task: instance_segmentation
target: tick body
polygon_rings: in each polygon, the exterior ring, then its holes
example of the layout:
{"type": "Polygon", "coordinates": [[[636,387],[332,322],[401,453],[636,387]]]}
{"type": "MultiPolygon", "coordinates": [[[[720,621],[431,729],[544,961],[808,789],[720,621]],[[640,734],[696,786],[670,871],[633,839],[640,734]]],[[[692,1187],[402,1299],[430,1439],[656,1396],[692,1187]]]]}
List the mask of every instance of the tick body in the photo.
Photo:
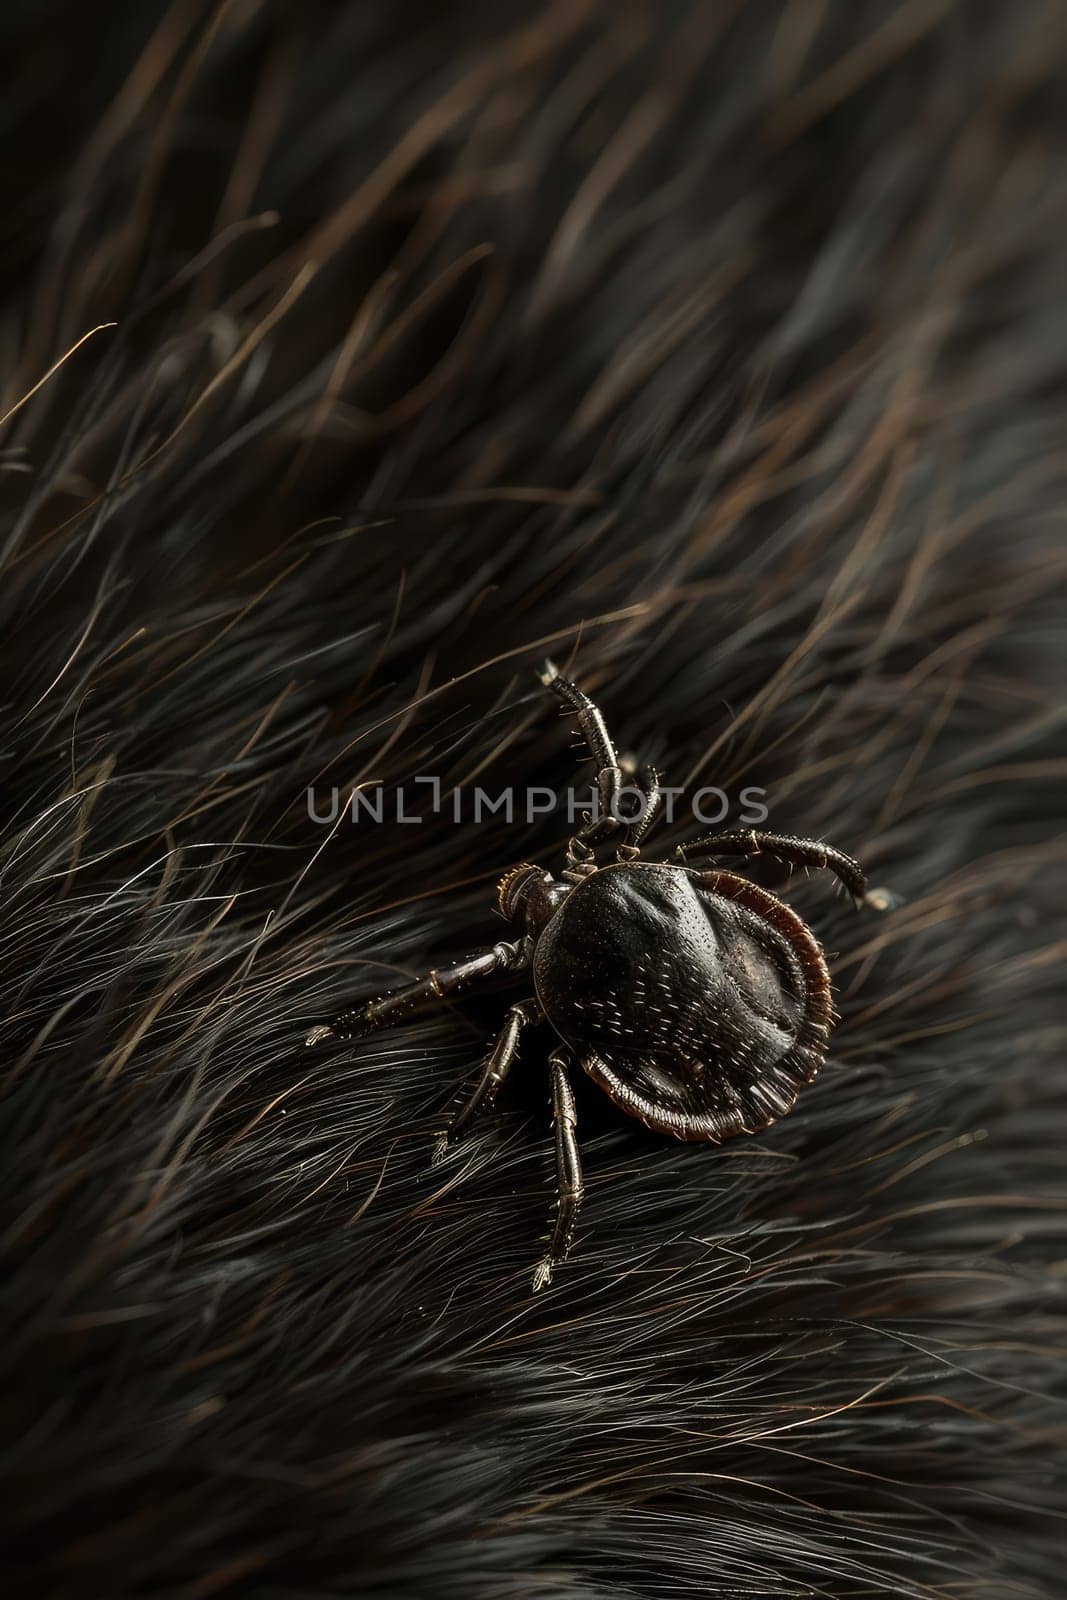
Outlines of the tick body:
{"type": "Polygon", "coordinates": [[[537,998],[545,1017],[589,1074],[622,1109],[656,1131],[690,1141],[714,1142],[765,1127],[791,1109],[800,1087],[815,1075],[825,1053],[831,1015],[829,978],[820,947],[803,922],[780,901],[735,875],[633,861],[606,866],[576,886],[547,926],[534,950],[533,973],[537,998]]]}
{"type": "Polygon", "coordinates": [[[570,1249],[583,1190],[571,1072],[576,1064],[625,1112],[656,1132],[688,1141],[714,1143],[766,1128],[788,1112],[824,1061],[833,1018],[829,975],[820,943],[802,919],[780,899],[728,869],[692,865],[694,860],[769,853],[795,865],[825,867],[835,873],[859,904],[867,897],[864,874],[848,855],[818,841],[749,830],[710,835],[680,849],[670,864],[641,860],[639,848],[655,817],[660,784],[648,768],[639,776],[644,803],[631,817],[621,813],[622,771],[598,708],[548,663],[541,679],[576,717],[596,762],[599,806],[569,843],[562,878],[527,862],[505,874],[498,889],[498,907],[517,936],[310,1030],[307,1043],[353,1038],[402,1020],[417,1009],[506,976],[525,981],[528,995],[511,1006],[473,1091],[440,1137],[439,1155],[492,1101],[518,1055],[520,1039],[530,1024],[542,1024],[555,1040],[548,1057],[556,1143],[557,1205],[547,1250],[534,1275],[534,1288],[545,1286],[570,1249]]]}

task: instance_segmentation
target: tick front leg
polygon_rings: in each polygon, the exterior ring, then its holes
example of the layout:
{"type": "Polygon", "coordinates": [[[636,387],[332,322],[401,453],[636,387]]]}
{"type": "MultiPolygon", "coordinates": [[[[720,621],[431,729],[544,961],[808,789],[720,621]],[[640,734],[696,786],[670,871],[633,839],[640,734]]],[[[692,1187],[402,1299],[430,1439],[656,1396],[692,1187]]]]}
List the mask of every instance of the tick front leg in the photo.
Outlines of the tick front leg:
{"type": "Polygon", "coordinates": [[[638,775],[638,784],[642,794],[641,810],[637,820],[628,825],[627,840],[619,849],[619,860],[635,859],[640,853],[640,845],[655,822],[662,800],[661,776],[653,766],[643,766],[638,775]]]}
{"type": "Polygon", "coordinates": [[[443,1157],[448,1146],[470,1122],[478,1111],[490,1108],[518,1053],[521,1033],[527,1025],[540,1019],[542,1013],[535,1001],[526,1001],[512,1006],[485,1064],[475,1089],[439,1137],[434,1154],[435,1163],[443,1157]]]}
{"type": "Polygon", "coordinates": [[[326,1024],[316,1025],[306,1036],[305,1045],[314,1045],[329,1039],[347,1040],[403,1020],[412,1012],[450,997],[457,996],[506,971],[516,970],[526,964],[524,945],[501,942],[487,950],[446,967],[432,970],[426,977],[355,1009],[343,1012],[326,1024]]]}
{"type": "Polygon", "coordinates": [[[560,1046],[550,1056],[552,1080],[557,1186],[556,1216],[548,1251],[534,1272],[533,1287],[535,1292],[550,1284],[555,1268],[566,1260],[572,1246],[577,1217],[584,1192],[581,1164],[576,1132],[577,1118],[575,1102],[569,1076],[569,1051],[560,1046]]]}
{"type": "Polygon", "coordinates": [[[859,906],[865,902],[867,891],[866,877],[858,863],[844,852],[815,840],[755,830],[738,830],[716,835],[710,835],[680,847],[675,854],[684,862],[691,856],[737,855],[750,856],[767,853],[792,865],[830,869],[840,880],[859,906]]]}
{"type": "Polygon", "coordinates": [[[578,830],[575,838],[580,846],[592,846],[619,833],[625,825],[615,814],[618,810],[623,775],[614,746],[599,708],[575,683],[561,677],[552,661],[546,661],[540,672],[541,682],[574,713],[597,768],[597,784],[598,796],[596,814],[578,830]]]}

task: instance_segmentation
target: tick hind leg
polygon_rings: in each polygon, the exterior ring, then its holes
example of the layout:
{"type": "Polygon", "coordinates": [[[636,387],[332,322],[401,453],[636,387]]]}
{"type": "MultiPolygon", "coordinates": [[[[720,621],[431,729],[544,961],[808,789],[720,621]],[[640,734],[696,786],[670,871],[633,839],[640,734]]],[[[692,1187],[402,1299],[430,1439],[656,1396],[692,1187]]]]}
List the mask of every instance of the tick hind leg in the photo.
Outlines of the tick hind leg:
{"type": "Polygon", "coordinates": [[[502,942],[469,958],[432,971],[424,978],[356,1008],[340,1013],[327,1024],[320,1024],[312,1028],[305,1038],[306,1045],[315,1045],[329,1039],[348,1040],[404,1020],[414,1011],[461,994],[502,973],[518,969],[526,964],[527,957],[523,945],[502,942]]]}
{"type": "Polygon", "coordinates": [[[859,906],[867,900],[867,880],[858,863],[844,852],[815,840],[755,830],[737,830],[720,834],[707,836],[680,847],[676,853],[683,862],[693,856],[737,855],[750,856],[766,853],[795,866],[809,866],[832,871],[844,885],[859,906]]]}
{"type": "Polygon", "coordinates": [[[433,1158],[435,1163],[442,1159],[448,1147],[470,1123],[478,1112],[491,1107],[518,1054],[521,1034],[525,1027],[541,1018],[541,1008],[531,999],[512,1006],[485,1063],[474,1090],[439,1136],[433,1158]]]}
{"type": "Polygon", "coordinates": [[[555,1219],[547,1253],[534,1272],[533,1287],[535,1292],[550,1284],[555,1268],[566,1260],[572,1246],[577,1217],[584,1192],[580,1155],[577,1139],[577,1113],[569,1074],[570,1052],[564,1047],[558,1047],[550,1057],[555,1138],[557,1197],[555,1219]]]}

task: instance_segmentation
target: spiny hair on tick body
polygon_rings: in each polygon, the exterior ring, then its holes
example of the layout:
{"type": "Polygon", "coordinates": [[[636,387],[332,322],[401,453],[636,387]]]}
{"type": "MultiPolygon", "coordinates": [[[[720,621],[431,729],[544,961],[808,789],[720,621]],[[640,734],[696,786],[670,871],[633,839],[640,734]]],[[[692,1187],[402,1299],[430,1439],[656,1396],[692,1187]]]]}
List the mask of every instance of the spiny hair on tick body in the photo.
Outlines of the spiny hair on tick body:
{"type": "Polygon", "coordinates": [[[194,0],[92,6],[6,6],[0,36],[19,73],[5,104],[0,433],[0,923],[3,939],[4,1571],[10,1597],[482,1600],[1057,1600],[1062,1593],[1064,1254],[1062,680],[1065,107],[1056,6],[574,3],[220,5],[194,0]],[[429,1164],[441,1110],[469,1084],[510,1001],[492,993],[320,1057],[301,1042],[317,1020],[502,937],[494,887],[521,862],[560,866],[576,752],[533,673],[547,653],[606,710],[619,746],[684,790],[642,850],[661,861],[699,830],[688,802],[703,789],[762,792],[771,827],[840,845],[896,898],[880,918],[766,857],[734,866],[799,910],[827,950],[839,1019],[827,1063],[776,1127],[713,1149],[655,1136],[583,1079],[575,1087],[587,1191],[574,1261],[534,1298],[528,1272],[553,1172],[545,1040],[531,1035],[495,1109],[443,1166],[429,1164]],[[472,817],[474,790],[518,800],[472,817]]]}

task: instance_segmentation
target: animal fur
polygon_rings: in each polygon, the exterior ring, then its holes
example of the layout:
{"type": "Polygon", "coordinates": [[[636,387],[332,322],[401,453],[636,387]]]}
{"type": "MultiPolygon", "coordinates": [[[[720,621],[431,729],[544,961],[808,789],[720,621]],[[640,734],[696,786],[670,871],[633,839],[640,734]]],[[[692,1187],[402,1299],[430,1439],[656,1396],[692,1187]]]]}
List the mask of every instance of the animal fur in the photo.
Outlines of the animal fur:
{"type": "MultiPolygon", "coordinates": [[[[1055,1599],[1063,1593],[1064,1144],[1062,616],[1065,392],[1063,6],[954,3],[424,3],[77,6],[8,8],[3,280],[2,801],[5,1590],[10,1596],[418,1600],[1055,1599]],[[506,1001],[488,996],[320,1060],[300,1043],[312,1022],[501,935],[494,885],[521,860],[560,861],[566,817],[472,817],[473,790],[568,785],[582,757],[533,672],[548,651],[600,699],[620,745],[687,787],[764,788],[770,826],[836,841],[903,903],[859,916],[824,881],[756,871],[804,914],[830,951],[839,1021],[828,1066],[778,1127],[714,1151],[657,1139],[579,1086],[587,1193],[576,1257],[542,1296],[528,1290],[552,1191],[545,1049],[531,1041],[497,1111],[443,1167],[429,1164],[440,1115],[475,1070],[506,1001]],[[377,787],[424,819],[314,823],[306,798],[377,787]],[[469,803],[433,817],[428,774],[469,803]]],[[[655,856],[696,830],[680,815],[651,839],[655,856]]]]}

